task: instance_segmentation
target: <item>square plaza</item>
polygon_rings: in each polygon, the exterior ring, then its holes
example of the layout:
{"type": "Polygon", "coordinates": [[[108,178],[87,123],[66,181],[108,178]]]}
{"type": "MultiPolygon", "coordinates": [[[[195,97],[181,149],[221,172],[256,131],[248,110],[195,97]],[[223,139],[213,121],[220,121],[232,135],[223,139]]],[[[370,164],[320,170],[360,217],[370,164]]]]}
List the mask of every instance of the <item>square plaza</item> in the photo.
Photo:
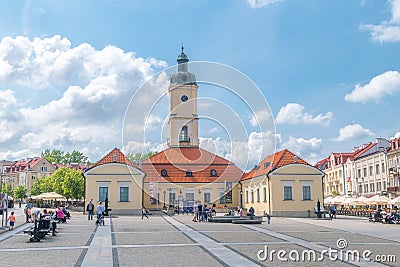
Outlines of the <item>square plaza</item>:
{"type": "Polygon", "coordinates": [[[273,217],[270,224],[264,222],[260,225],[239,225],[227,223],[193,222],[191,214],[170,216],[161,214],[155,214],[142,220],[140,216],[116,216],[106,217],[105,226],[95,226],[94,221],[88,221],[86,215],[75,212],[67,223],[58,225],[58,236],[49,236],[38,243],[29,243],[29,237],[22,230],[31,227],[31,224],[22,224],[12,231],[3,232],[0,237],[1,266],[46,266],[56,262],[66,266],[319,266],[323,265],[328,266],[399,266],[400,252],[400,236],[398,232],[399,225],[390,225],[368,222],[367,218],[359,218],[340,216],[333,220],[306,218],[289,218],[273,217]],[[369,258],[379,257],[387,262],[368,262],[362,258],[356,259],[331,255],[321,252],[330,250],[343,251],[342,256],[347,251],[358,251],[361,256],[364,251],[371,251],[369,258]],[[315,251],[315,258],[302,259],[301,255],[305,251],[315,251]],[[346,243],[343,249],[338,248],[338,239],[346,243]],[[298,252],[300,257],[295,259],[298,252]]]}

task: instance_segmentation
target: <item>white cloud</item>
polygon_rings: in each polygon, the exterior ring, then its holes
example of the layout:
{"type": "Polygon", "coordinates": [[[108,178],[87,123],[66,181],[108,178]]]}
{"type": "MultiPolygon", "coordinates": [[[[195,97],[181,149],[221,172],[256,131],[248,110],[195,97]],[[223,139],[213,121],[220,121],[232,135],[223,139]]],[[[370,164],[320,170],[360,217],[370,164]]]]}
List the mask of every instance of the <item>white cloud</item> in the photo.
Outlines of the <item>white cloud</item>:
{"type": "Polygon", "coordinates": [[[247,0],[247,2],[250,6],[252,8],[261,8],[266,6],[270,4],[272,4],[276,2],[280,1],[282,0],[247,0]]]}
{"type": "Polygon", "coordinates": [[[351,139],[363,138],[365,137],[372,136],[373,134],[373,132],[371,130],[363,128],[360,124],[351,124],[353,125],[348,125],[343,128],[342,127],[339,131],[339,137],[335,140],[338,141],[343,141],[351,139]]]}
{"type": "MultiPolygon", "coordinates": [[[[49,38],[35,38],[31,40],[25,37],[4,37],[0,43],[0,81],[3,87],[8,86],[8,90],[0,91],[0,120],[8,127],[2,127],[0,131],[2,145],[0,149],[0,155],[8,156],[19,155],[8,151],[25,151],[25,147],[29,147],[29,155],[38,155],[46,148],[55,148],[67,151],[85,149],[88,153],[90,160],[95,161],[104,155],[98,153],[109,152],[100,150],[98,145],[100,141],[104,150],[121,145],[121,127],[123,123],[124,113],[136,89],[153,75],[155,69],[166,64],[153,58],[147,59],[136,57],[133,52],[125,52],[119,48],[112,46],[97,50],[89,44],[84,43],[72,48],[70,40],[56,36],[49,38]],[[17,86],[19,90],[24,89],[28,92],[39,89],[43,91],[62,91],[62,96],[49,101],[37,106],[34,99],[24,108],[15,108],[16,101],[14,94],[15,89],[10,86],[17,86]],[[1,110],[6,105],[15,110],[1,110]]],[[[166,79],[158,81],[164,83],[166,79]]]]}
{"type": "Polygon", "coordinates": [[[368,84],[364,85],[357,84],[354,90],[349,94],[345,95],[345,100],[351,102],[360,102],[364,103],[372,99],[378,101],[385,95],[393,95],[396,93],[400,92],[400,73],[396,71],[388,71],[375,77],[371,79],[371,80],[368,84]]]}
{"type": "Polygon", "coordinates": [[[266,122],[270,120],[273,120],[273,117],[269,110],[261,110],[256,112],[253,114],[250,120],[250,124],[254,127],[259,125],[264,122],[266,122]]]}
{"type": "Polygon", "coordinates": [[[383,42],[395,42],[400,41],[400,0],[388,0],[388,2],[391,6],[392,17],[390,21],[382,21],[379,25],[367,24],[360,27],[361,30],[366,30],[370,31],[371,36],[373,40],[383,42]]]}
{"type": "Polygon", "coordinates": [[[300,157],[305,160],[309,163],[312,164],[319,161],[323,157],[322,150],[322,139],[316,138],[314,137],[309,139],[289,137],[289,139],[281,144],[281,149],[287,149],[300,157]]]}
{"type": "Polygon", "coordinates": [[[200,138],[200,147],[208,151],[231,161],[242,170],[248,170],[261,161],[265,156],[275,153],[275,140],[278,138],[271,132],[262,133],[258,132],[251,132],[248,136],[248,140],[234,141],[229,142],[218,137],[216,139],[210,138],[200,138]]]}
{"type": "Polygon", "coordinates": [[[395,133],[393,137],[392,137],[389,139],[400,138],[400,132],[396,132],[398,133],[395,133]]]}
{"type": "Polygon", "coordinates": [[[208,132],[209,134],[218,133],[219,131],[218,127],[215,127],[211,128],[208,132]]]}
{"type": "Polygon", "coordinates": [[[328,112],[324,114],[321,113],[313,117],[311,114],[304,112],[305,108],[301,105],[297,103],[288,103],[287,105],[281,108],[276,117],[276,123],[299,124],[321,124],[328,125],[333,117],[333,112],[328,112]]]}
{"type": "Polygon", "coordinates": [[[17,100],[14,95],[14,91],[8,89],[6,90],[0,90],[0,111],[6,107],[7,106],[11,104],[15,104],[17,101],[17,100]]]}

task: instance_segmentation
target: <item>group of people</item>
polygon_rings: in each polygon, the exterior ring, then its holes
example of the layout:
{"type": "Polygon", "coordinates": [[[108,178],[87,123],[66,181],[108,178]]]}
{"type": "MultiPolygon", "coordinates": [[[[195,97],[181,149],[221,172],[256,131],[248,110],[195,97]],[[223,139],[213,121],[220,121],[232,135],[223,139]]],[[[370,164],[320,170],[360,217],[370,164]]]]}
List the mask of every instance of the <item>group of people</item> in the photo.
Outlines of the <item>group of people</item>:
{"type": "Polygon", "coordinates": [[[194,216],[192,220],[192,221],[197,222],[208,222],[209,217],[211,217],[211,208],[210,210],[204,202],[204,205],[201,201],[197,201],[194,206],[194,216]]]}
{"type": "Polygon", "coordinates": [[[93,220],[93,216],[96,211],[97,219],[98,220],[100,220],[104,215],[105,211],[105,207],[101,201],[99,203],[97,206],[98,207],[95,207],[93,199],[92,198],[88,204],[87,203],[86,210],[88,214],[88,220],[93,220]]]}
{"type": "Polygon", "coordinates": [[[62,205],[53,211],[46,211],[48,210],[44,208],[42,212],[39,208],[34,208],[32,203],[28,202],[25,207],[24,213],[26,219],[26,223],[31,223],[35,222],[35,220],[39,219],[41,215],[52,215],[56,221],[64,223],[64,221],[65,223],[67,218],[70,218],[70,214],[66,206],[62,205]]]}

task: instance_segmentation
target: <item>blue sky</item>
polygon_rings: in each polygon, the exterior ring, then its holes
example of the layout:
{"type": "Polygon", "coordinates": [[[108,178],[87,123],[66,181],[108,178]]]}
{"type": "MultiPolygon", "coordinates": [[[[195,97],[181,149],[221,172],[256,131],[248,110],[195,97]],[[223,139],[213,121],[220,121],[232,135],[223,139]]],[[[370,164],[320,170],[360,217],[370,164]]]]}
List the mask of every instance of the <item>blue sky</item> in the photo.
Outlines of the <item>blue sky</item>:
{"type": "MultiPolygon", "coordinates": [[[[0,159],[17,159],[37,155],[46,148],[55,148],[69,151],[76,149],[85,152],[92,161],[96,161],[115,146],[120,147],[123,118],[130,99],[143,82],[165,67],[175,65],[182,41],[191,61],[210,61],[222,63],[241,71],[256,83],[268,101],[276,124],[277,149],[288,148],[313,164],[333,152],[349,151],[355,146],[372,141],[377,137],[391,138],[400,132],[398,121],[400,93],[400,0],[375,0],[331,1],[305,0],[161,1],[6,1],[1,4],[0,19],[0,159]]],[[[228,156],[224,136],[203,127],[200,134],[204,140],[212,141],[222,156],[228,156]]],[[[149,140],[151,149],[160,149],[158,140],[149,140]]]]}

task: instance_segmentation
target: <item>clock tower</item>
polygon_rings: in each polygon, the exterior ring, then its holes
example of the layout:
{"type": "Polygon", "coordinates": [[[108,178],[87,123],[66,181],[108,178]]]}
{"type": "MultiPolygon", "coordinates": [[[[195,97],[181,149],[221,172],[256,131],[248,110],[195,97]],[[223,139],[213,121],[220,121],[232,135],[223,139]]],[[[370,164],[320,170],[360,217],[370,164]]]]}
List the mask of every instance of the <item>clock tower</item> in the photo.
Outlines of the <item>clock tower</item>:
{"type": "Polygon", "coordinates": [[[197,99],[197,91],[198,87],[196,81],[196,76],[188,71],[188,64],[189,60],[187,56],[184,52],[184,48],[182,44],[182,51],[177,58],[178,66],[178,71],[171,76],[170,80],[170,84],[168,88],[170,103],[170,108],[168,124],[169,124],[169,141],[168,143],[169,147],[199,147],[198,130],[197,99]]]}

